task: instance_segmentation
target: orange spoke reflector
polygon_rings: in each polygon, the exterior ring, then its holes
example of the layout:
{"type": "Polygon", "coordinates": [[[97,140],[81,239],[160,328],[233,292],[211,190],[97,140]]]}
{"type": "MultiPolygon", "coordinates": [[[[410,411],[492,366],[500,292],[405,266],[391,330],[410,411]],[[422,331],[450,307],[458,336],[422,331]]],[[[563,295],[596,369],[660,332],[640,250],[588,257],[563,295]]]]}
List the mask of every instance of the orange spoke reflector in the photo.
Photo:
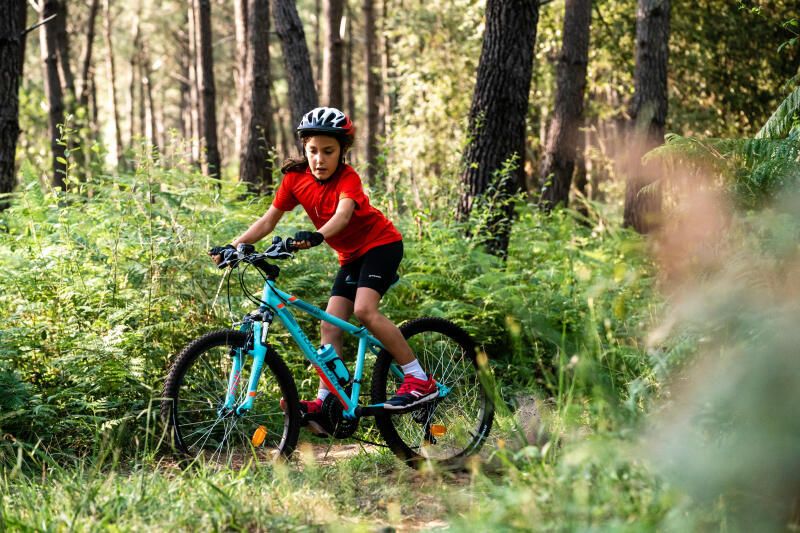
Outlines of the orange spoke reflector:
{"type": "Polygon", "coordinates": [[[446,427],[444,425],[440,425],[436,424],[438,425],[431,425],[430,430],[431,435],[439,437],[445,435],[447,431],[446,427]]]}
{"type": "Polygon", "coordinates": [[[260,446],[264,442],[267,432],[265,426],[259,426],[255,431],[252,438],[252,444],[255,446],[260,446]]]}

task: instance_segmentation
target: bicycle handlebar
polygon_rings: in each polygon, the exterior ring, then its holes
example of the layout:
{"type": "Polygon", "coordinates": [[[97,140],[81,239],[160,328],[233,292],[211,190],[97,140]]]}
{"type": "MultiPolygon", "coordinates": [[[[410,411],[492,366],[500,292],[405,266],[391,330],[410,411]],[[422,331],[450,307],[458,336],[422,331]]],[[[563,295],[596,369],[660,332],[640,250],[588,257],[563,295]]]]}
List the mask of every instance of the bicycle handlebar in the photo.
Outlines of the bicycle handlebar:
{"type": "Polygon", "coordinates": [[[272,241],[272,245],[261,253],[255,253],[255,249],[254,245],[242,243],[238,245],[236,249],[230,248],[222,250],[222,261],[218,264],[218,268],[222,269],[227,267],[234,268],[238,267],[239,263],[243,261],[254,265],[267,259],[274,260],[281,260],[294,258],[294,252],[298,250],[292,238],[288,237],[284,240],[280,236],[275,236],[272,241]]]}

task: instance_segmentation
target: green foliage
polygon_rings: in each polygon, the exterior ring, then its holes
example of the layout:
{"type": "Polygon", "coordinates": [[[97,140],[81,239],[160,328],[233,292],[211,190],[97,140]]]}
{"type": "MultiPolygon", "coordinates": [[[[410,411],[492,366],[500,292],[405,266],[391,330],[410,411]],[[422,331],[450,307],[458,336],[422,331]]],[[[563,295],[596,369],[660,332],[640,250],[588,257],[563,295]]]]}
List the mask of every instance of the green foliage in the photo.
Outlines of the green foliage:
{"type": "MultiPolygon", "coordinates": [[[[2,402],[14,409],[1,420],[2,431],[26,442],[70,442],[73,449],[92,448],[98,433],[128,423],[124,432],[141,433],[142,418],[134,422],[155,397],[171,360],[189,340],[211,329],[225,327],[251,309],[233,283],[230,314],[224,280],[206,256],[208,246],[231,241],[265,210],[270,198],[237,199],[242,191],[218,187],[174,157],[172,169],[155,162],[145,153],[138,156],[135,172],[113,176],[99,174],[71,184],[68,192],[41,188],[33,167],[23,164],[21,188],[0,221],[0,249],[6,267],[0,271],[0,373],[5,384],[2,402]]],[[[407,241],[401,283],[388,294],[382,310],[397,323],[421,315],[446,316],[460,322],[487,348],[506,396],[523,387],[544,388],[548,394],[563,400],[572,375],[575,379],[572,395],[592,394],[598,386],[613,404],[630,399],[626,386],[645,371],[643,354],[632,341],[647,304],[651,284],[644,257],[626,234],[609,231],[603,222],[591,229],[564,212],[545,218],[535,209],[521,205],[506,263],[483,251],[477,239],[463,240],[463,228],[452,221],[446,208],[432,208],[395,219],[407,241]]],[[[337,265],[331,250],[320,246],[282,265],[281,286],[317,306],[324,306],[337,265]]],[[[302,395],[311,394],[317,385],[305,361],[282,328],[275,328],[271,341],[295,373],[302,395]]],[[[300,211],[284,218],[278,234],[290,235],[308,224],[300,211]]],[[[299,321],[313,339],[319,326],[305,315],[299,321]]],[[[247,279],[251,290],[259,290],[260,278],[253,272],[247,279]]]]}
{"type": "Polygon", "coordinates": [[[795,3],[783,0],[771,0],[767,2],[741,1],[738,9],[731,8],[731,2],[716,0],[702,0],[693,3],[673,2],[670,25],[670,88],[668,129],[688,136],[735,137],[754,135],[780,101],[782,95],[774,89],[796,74],[800,51],[797,47],[787,47],[776,53],[781,44],[794,35],[782,23],[796,15],[795,3]]]}
{"type": "Polygon", "coordinates": [[[452,188],[449,169],[458,168],[461,146],[466,136],[465,128],[474,84],[474,75],[463,75],[477,71],[482,35],[483,1],[458,0],[422,3],[412,9],[398,5],[389,12],[386,37],[392,46],[392,70],[387,81],[394,105],[388,122],[390,176],[403,176],[402,190],[413,187],[418,198],[421,194],[424,201],[418,200],[416,208],[441,198],[441,192],[452,188]]]}
{"type": "Polygon", "coordinates": [[[800,154],[800,129],[794,128],[786,138],[778,139],[767,138],[745,139],[697,139],[668,134],[664,145],[650,152],[646,157],[650,159],[661,159],[673,164],[687,163],[699,170],[701,176],[717,176],[723,179],[726,189],[742,207],[762,207],[774,201],[787,187],[796,183],[800,172],[800,164],[797,159],[800,154]]]}
{"type": "Polygon", "coordinates": [[[796,416],[800,387],[800,372],[796,361],[798,337],[796,325],[800,317],[798,290],[800,220],[797,187],[784,189],[782,199],[754,213],[733,213],[710,275],[684,281],[685,287],[675,298],[659,336],[675,339],[662,344],[655,338],[653,353],[672,369],[673,382],[671,389],[680,392],[669,397],[652,416],[644,447],[661,475],[705,507],[722,504],[735,530],[785,531],[797,498],[796,481],[800,468],[796,451],[800,445],[800,422],[796,416]],[[679,344],[694,344],[695,355],[686,363],[679,344]]]}
{"type": "Polygon", "coordinates": [[[798,112],[800,112],[800,86],[798,86],[778,107],[773,113],[758,133],[755,138],[766,138],[771,139],[784,138],[790,135],[791,131],[797,127],[798,123],[798,112]]]}

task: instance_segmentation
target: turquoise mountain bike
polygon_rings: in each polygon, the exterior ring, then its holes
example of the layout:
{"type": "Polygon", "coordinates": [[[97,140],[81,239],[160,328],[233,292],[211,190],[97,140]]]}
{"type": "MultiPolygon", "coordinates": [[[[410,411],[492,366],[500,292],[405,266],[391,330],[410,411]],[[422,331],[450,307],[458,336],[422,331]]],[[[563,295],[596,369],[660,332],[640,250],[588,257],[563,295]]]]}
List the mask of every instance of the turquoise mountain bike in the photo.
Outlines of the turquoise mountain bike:
{"type": "Polygon", "coordinates": [[[376,427],[386,444],[401,459],[414,468],[431,461],[446,467],[463,467],[465,458],[476,452],[488,436],[493,420],[493,398],[484,384],[490,368],[471,336],[456,324],[440,318],[418,318],[400,325],[400,329],[425,370],[434,376],[440,393],[435,399],[406,411],[385,410],[382,403],[395,394],[404,375],[383,345],[364,328],[339,319],[283,291],[275,285],[281,269],[268,261],[293,259],[293,240],[274,237],[271,247],[259,254],[251,245],[240,245],[237,250],[227,250],[220,267],[228,266],[237,273],[244,294],[259,307],[244,316],[236,329],[209,332],[189,343],[172,364],[164,384],[161,403],[161,416],[174,449],[181,455],[216,464],[240,463],[249,459],[270,460],[293,453],[300,431],[305,422],[301,413],[296,385],[283,359],[267,341],[270,328],[276,318],[285,326],[294,341],[332,391],[315,417],[330,437],[351,438],[363,417],[374,417],[376,427]],[[293,317],[291,310],[297,310],[333,324],[358,340],[357,356],[352,376],[338,357],[332,357],[329,345],[316,349],[293,317]],[[251,265],[265,279],[261,298],[248,291],[243,276],[251,265]],[[370,403],[364,406],[359,403],[364,378],[371,382],[370,403]],[[372,371],[370,377],[364,372],[369,358],[372,371]]]}

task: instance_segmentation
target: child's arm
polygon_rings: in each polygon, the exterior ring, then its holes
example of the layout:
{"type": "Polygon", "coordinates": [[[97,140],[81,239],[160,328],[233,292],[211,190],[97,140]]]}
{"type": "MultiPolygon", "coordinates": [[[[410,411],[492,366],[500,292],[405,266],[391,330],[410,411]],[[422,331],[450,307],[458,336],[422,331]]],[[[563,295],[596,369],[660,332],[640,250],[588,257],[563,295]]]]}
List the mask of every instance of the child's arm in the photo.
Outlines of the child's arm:
{"type": "MultiPolygon", "coordinates": [[[[355,201],[349,198],[343,198],[338,204],[335,212],[331,219],[316,231],[323,236],[322,237],[326,239],[340,232],[348,225],[356,206],[355,201]]],[[[295,246],[300,249],[306,249],[321,243],[321,240],[315,243],[308,240],[312,232],[298,232],[295,237],[295,246]]]]}
{"type": "Polygon", "coordinates": [[[255,222],[239,237],[232,243],[235,248],[239,243],[254,244],[272,232],[282,216],[284,212],[271,205],[266,213],[259,219],[255,222]]]}

